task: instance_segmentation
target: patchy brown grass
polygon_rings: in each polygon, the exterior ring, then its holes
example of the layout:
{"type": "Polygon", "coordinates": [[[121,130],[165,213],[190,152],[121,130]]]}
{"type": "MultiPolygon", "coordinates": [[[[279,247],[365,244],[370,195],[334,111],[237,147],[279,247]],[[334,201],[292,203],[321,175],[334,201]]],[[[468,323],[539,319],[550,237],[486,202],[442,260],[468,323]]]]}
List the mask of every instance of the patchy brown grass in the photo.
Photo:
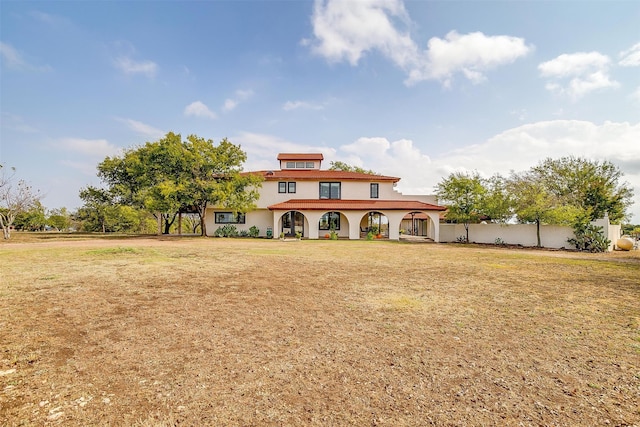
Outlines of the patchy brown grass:
{"type": "Polygon", "coordinates": [[[281,241],[185,238],[98,239],[94,238],[18,238],[14,242],[0,244],[0,424],[5,425],[364,425],[405,426],[428,425],[640,425],[640,253],[634,252],[593,255],[563,252],[496,249],[472,246],[353,241],[281,241]]]}

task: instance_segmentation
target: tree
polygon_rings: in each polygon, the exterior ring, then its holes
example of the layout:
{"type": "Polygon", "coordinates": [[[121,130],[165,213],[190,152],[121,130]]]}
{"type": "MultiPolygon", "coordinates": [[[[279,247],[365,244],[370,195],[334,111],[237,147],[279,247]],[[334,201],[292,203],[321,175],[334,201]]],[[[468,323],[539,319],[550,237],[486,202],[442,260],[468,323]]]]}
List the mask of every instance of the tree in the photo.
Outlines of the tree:
{"type": "Polygon", "coordinates": [[[76,212],[76,218],[83,222],[83,228],[86,231],[101,231],[106,234],[107,228],[107,217],[109,213],[109,209],[113,204],[112,197],[107,190],[97,188],[91,186],[81,189],[79,196],[85,204],[76,212]]]}
{"type": "Polygon", "coordinates": [[[587,218],[591,221],[604,217],[606,213],[612,223],[619,223],[627,217],[627,209],[632,203],[633,192],[628,183],[621,182],[623,175],[617,166],[608,161],[593,161],[583,158],[570,156],[557,159],[547,158],[531,170],[548,192],[558,199],[561,203],[575,207],[585,212],[587,218]]]}
{"type": "Polygon", "coordinates": [[[357,166],[353,166],[341,161],[331,161],[329,169],[330,170],[353,172],[368,174],[375,175],[380,175],[372,170],[366,170],[363,168],[357,166]]]}
{"type": "Polygon", "coordinates": [[[466,232],[466,241],[469,242],[469,224],[478,221],[482,213],[482,202],[486,192],[482,179],[477,172],[470,174],[458,172],[450,174],[447,178],[443,178],[436,186],[436,194],[441,203],[445,204],[447,208],[446,219],[454,221],[463,224],[466,232]]]}
{"type": "Polygon", "coordinates": [[[255,174],[242,174],[242,166],[246,159],[246,153],[225,138],[216,146],[212,140],[208,140],[191,134],[185,144],[189,166],[182,180],[186,188],[183,204],[194,207],[199,215],[201,223],[201,235],[206,235],[205,211],[208,205],[227,208],[235,212],[245,213],[255,207],[255,202],[259,196],[257,189],[261,184],[262,178],[255,174]]]}
{"type": "Polygon", "coordinates": [[[188,160],[184,156],[182,143],[180,135],[169,132],[166,136],[155,142],[147,142],[145,145],[127,150],[121,157],[108,157],[98,165],[98,176],[106,183],[113,198],[113,203],[147,210],[162,221],[164,234],[168,234],[182,205],[179,199],[184,185],[177,182],[178,178],[182,177],[188,160]]]}
{"type": "Polygon", "coordinates": [[[10,239],[11,234],[10,230],[17,215],[29,211],[40,199],[39,192],[33,190],[24,180],[20,180],[16,183],[14,183],[15,168],[12,168],[12,173],[7,175],[4,167],[0,164],[0,226],[2,227],[4,239],[10,239]]]}
{"type": "Polygon", "coordinates": [[[14,221],[14,225],[15,229],[29,231],[42,231],[46,228],[47,222],[45,211],[45,208],[39,200],[34,202],[32,206],[28,210],[18,213],[14,221]]]}
{"type": "Polygon", "coordinates": [[[541,246],[540,226],[545,223],[556,224],[572,224],[578,214],[577,209],[569,205],[563,204],[561,198],[549,191],[543,182],[535,171],[530,171],[518,174],[513,172],[507,184],[508,190],[512,198],[512,205],[518,222],[523,223],[536,223],[537,247],[541,246]]]}
{"type": "Polygon", "coordinates": [[[67,231],[71,226],[71,216],[65,207],[58,209],[53,209],[48,212],[47,219],[47,224],[50,226],[55,228],[60,231],[67,231]]]}
{"type": "Polygon", "coordinates": [[[181,136],[170,132],[166,136],[155,142],[148,142],[143,146],[128,150],[120,157],[106,158],[98,167],[100,178],[104,181],[115,198],[114,202],[143,209],[161,216],[164,226],[163,232],[167,234],[179,212],[197,212],[200,218],[202,235],[206,235],[206,226],[204,220],[206,206],[220,206],[244,213],[253,207],[258,195],[256,188],[260,185],[261,179],[258,175],[242,174],[242,165],[246,160],[246,155],[239,147],[224,139],[217,145],[210,141],[192,134],[183,142],[181,136]]]}
{"type": "Polygon", "coordinates": [[[483,181],[485,190],[480,209],[483,215],[485,220],[500,223],[505,223],[513,217],[512,202],[512,197],[508,189],[508,180],[497,174],[483,181]]]}

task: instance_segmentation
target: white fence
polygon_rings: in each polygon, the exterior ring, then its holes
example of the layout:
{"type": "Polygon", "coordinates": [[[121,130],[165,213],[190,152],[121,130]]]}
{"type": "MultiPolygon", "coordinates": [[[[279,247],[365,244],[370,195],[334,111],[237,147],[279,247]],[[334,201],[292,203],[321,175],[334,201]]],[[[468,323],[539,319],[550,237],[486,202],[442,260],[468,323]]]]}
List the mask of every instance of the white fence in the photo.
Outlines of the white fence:
{"type": "MultiPolygon", "coordinates": [[[[469,224],[469,242],[494,244],[498,241],[503,243],[533,247],[537,245],[536,224],[469,224]]],[[[574,249],[576,248],[567,241],[575,236],[572,228],[567,226],[541,225],[540,230],[541,247],[561,249],[559,248],[574,249]]],[[[439,237],[440,242],[454,242],[467,235],[463,224],[440,224],[439,237]]],[[[593,222],[594,225],[603,227],[603,232],[611,242],[608,250],[613,250],[616,242],[620,235],[621,225],[610,225],[607,217],[593,222]]]]}

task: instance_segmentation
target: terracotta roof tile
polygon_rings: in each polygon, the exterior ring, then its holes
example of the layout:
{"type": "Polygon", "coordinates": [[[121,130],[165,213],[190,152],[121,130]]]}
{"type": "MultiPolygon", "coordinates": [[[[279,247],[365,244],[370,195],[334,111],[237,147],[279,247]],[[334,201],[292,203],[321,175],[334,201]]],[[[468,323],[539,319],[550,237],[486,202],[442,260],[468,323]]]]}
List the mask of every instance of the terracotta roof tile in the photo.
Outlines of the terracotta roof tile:
{"type": "Polygon", "coordinates": [[[386,181],[397,182],[401,179],[396,177],[344,171],[325,170],[305,169],[296,170],[297,169],[283,170],[262,171],[244,172],[247,174],[257,174],[263,176],[266,181],[275,181],[288,179],[295,180],[349,180],[360,181],[381,182],[386,181]]]}
{"type": "Polygon", "coordinates": [[[319,153],[279,153],[277,159],[278,160],[324,160],[323,154],[319,153]]]}
{"type": "Polygon", "coordinates": [[[381,210],[426,211],[443,211],[447,208],[440,206],[417,201],[407,200],[353,200],[331,199],[292,199],[284,202],[268,206],[268,210],[320,210],[324,211],[357,210],[365,210],[372,211],[381,210]]]}

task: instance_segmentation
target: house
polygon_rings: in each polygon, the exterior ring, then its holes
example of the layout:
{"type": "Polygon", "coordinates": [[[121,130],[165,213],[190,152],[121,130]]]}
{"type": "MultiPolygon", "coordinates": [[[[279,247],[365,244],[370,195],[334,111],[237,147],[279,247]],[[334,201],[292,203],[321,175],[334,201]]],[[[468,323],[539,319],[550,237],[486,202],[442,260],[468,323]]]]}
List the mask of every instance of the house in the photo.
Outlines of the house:
{"type": "Polygon", "coordinates": [[[439,242],[439,215],[445,208],[437,205],[435,196],[405,196],[394,188],[401,178],[346,171],[324,170],[320,167],[324,158],[320,153],[280,153],[277,158],[280,168],[276,170],[245,172],[264,176],[256,209],[243,214],[213,207],[207,208],[205,218],[207,231],[212,236],[217,228],[232,223],[239,231],[257,227],[261,236],[295,236],[298,232],[301,237],[312,239],[323,238],[333,230],[340,238],[357,239],[365,238],[370,231],[392,240],[399,240],[401,230],[407,230],[407,217],[411,220],[412,232],[439,242]]]}

